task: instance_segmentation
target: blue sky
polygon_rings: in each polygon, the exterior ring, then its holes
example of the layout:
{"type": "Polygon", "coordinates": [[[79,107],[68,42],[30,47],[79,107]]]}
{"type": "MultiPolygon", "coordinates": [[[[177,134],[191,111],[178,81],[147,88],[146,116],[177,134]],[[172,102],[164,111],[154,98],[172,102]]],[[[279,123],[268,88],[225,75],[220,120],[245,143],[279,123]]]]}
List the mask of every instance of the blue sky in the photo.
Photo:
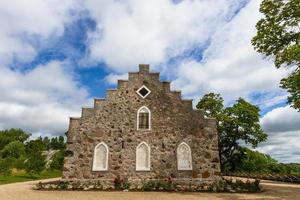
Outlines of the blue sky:
{"type": "Polygon", "coordinates": [[[84,1],[66,0],[62,2],[58,0],[33,0],[29,2],[24,0],[5,0],[0,2],[0,90],[0,113],[0,129],[20,127],[36,135],[54,135],[63,134],[67,129],[69,116],[79,116],[81,107],[93,105],[93,97],[105,97],[105,90],[116,86],[117,79],[127,79],[127,71],[136,71],[140,63],[150,64],[153,71],[160,71],[162,80],[172,81],[172,89],[181,90],[184,98],[194,98],[194,105],[207,92],[219,93],[224,97],[226,105],[231,105],[238,97],[242,97],[261,108],[261,125],[269,135],[269,141],[259,146],[258,150],[270,154],[283,162],[300,162],[299,150],[300,128],[300,115],[286,104],[286,92],[278,87],[280,81],[288,72],[283,69],[279,70],[274,67],[271,59],[267,60],[253,50],[251,39],[255,33],[255,24],[261,16],[258,11],[260,0],[224,0],[174,1],[162,0],[144,1],[136,0],[120,1],[88,0],[84,1]]]}

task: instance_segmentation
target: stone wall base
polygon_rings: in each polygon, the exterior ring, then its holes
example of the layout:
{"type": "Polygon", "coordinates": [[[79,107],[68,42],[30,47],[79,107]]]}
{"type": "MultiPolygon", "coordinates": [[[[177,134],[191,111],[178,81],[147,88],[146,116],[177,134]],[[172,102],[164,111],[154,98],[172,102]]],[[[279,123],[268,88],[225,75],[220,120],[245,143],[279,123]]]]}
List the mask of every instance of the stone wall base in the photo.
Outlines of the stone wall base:
{"type": "MultiPolygon", "coordinates": [[[[212,187],[217,183],[223,179],[219,176],[216,176],[212,179],[195,178],[163,179],[136,179],[130,178],[125,180],[121,179],[62,179],[61,182],[66,182],[68,189],[78,189],[89,190],[97,189],[108,190],[123,189],[125,184],[129,190],[142,190],[148,183],[148,186],[155,183],[166,184],[173,187],[173,186],[179,191],[199,191],[204,190],[202,191],[212,190],[212,187]],[[120,188],[116,188],[116,184],[119,184],[120,188]]],[[[161,190],[158,187],[157,190],[161,190]]]]}

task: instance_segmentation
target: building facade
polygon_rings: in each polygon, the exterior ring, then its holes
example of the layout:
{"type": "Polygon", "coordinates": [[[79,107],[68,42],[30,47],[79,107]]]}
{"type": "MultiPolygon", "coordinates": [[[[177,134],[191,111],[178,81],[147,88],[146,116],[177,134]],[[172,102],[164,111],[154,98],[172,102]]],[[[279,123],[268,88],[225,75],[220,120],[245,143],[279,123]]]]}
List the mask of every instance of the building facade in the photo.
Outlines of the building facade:
{"type": "Polygon", "coordinates": [[[67,135],[67,153],[64,166],[63,179],[71,181],[81,180],[102,181],[106,188],[112,187],[113,181],[117,176],[127,180],[134,187],[141,187],[142,182],[149,180],[157,180],[170,178],[180,185],[208,183],[218,180],[220,173],[220,166],[218,150],[218,137],[215,119],[205,119],[202,111],[193,109],[191,100],[182,99],[180,91],[170,91],[170,82],[160,82],[159,73],[149,72],[149,65],[139,65],[139,71],[128,73],[128,80],[118,80],[117,89],[108,89],[105,99],[94,99],[94,108],[83,108],[81,118],[70,118],[70,123],[67,135]]]}

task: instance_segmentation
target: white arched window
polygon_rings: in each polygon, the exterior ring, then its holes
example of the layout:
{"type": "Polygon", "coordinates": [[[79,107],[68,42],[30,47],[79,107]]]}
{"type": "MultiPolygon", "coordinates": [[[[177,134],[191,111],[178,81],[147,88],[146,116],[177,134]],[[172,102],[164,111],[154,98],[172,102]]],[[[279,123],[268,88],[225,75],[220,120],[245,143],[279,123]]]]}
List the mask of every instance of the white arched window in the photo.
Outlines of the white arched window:
{"type": "Polygon", "coordinates": [[[137,129],[140,130],[150,130],[151,122],[151,115],[150,111],[146,106],[142,106],[141,109],[140,107],[137,113],[137,129]]]}
{"type": "Polygon", "coordinates": [[[109,154],[108,146],[103,142],[102,142],[97,145],[96,146],[94,150],[93,165],[92,170],[95,171],[104,171],[108,170],[108,152],[109,154]]]}
{"type": "Polygon", "coordinates": [[[150,149],[149,145],[145,142],[143,142],[139,144],[136,149],[136,170],[139,171],[149,171],[150,169],[150,149]]]}
{"type": "Polygon", "coordinates": [[[187,143],[183,142],[182,143],[181,142],[177,148],[177,162],[178,170],[192,170],[192,160],[191,149],[187,143]]]}

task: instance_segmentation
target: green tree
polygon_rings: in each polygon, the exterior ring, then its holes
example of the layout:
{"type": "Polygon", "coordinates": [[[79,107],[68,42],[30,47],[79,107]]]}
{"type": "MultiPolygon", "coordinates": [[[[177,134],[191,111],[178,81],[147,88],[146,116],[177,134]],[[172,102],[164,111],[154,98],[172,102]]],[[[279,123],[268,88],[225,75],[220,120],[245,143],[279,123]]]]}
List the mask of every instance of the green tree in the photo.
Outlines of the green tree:
{"type": "Polygon", "coordinates": [[[261,153],[260,152],[251,150],[247,148],[243,148],[244,155],[240,162],[238,164],[237,169],[241,171],[253,172],[258,173],[258,172],[263,173],[279,173],[283,171],[283,167],[274,159],[272,158],[268,155],[261,153]]]}
{"type": "Polygon", "coordinates": [[[23,143],[19,141],[13,141],[6,145],[1,152],[1,157],[4,158],[11,158],[18,159],[23,156],[25,155],[25,147],[23,143]]]}
{"type": "Polygon", "coordinates": [[[19,142],[23,143],[29,138],[30,134],[29,134],[24,131],[20,129],[12,129],[14,128],[0,131],[0,150],[2,150],[5,146],[11,142],[16,141],[21,141],[19,142]]]}
{"type": "Polygon", "coordinates": [[[25,145],[26,154],[29,156],[29,155],[34,154],[37,152],[41,152],[46,150],[46,147],[44,143],[42,138],[40,137],[34,140],[27,141],[25,145]]]}
{"type": "Polygon", "coordinates": [[[261,142],[265,141],[267,139],[267,135],[263,131],[260,126],[259,121],[259,108],[253,105],[241,98],[238,99],[234,105],[230,107],[224,108],[223,103],[222,97],[218,94],[209,93],[209,94],[203,96],[203,97],[199,102],[196,107],[199,109],[204,109],[206,117],[212,117],[216,118],[217,122],[217,128],[219,135],[219,147],[221,162],[221,166],[223,170],[235,170],[237,163],[241,160],[243,156],[243,152],[242,148],[240,144],[242,142],[249,144],[254,148],[261,142]]]}
{"type": "Polygon", "coordinates": [[[8,176],[11,175],[12,170],[11,169],[11,163],[9,159],[4,159],[0,158],[0,175],[4,176],[8,176]]]}
{"type": "Polygon", "coordinates": [[[219,95],[221,94],[209,93],[207,94],[205,94],[196,106],[197,109],[201,109],[204,110],[205,117],[211,118],[212,117],[218,119],[219,118],[221,113],[224,106],[223,103],[223,98],[219,95]]]}
{"type": "Polygon", "coordinates": [[[50,164],[50,168],[53,169],[61,170],[63,169],[64,159],[64,155],[65,151],[63,150],[59,150],[59,151],[55,153],[52,159],[52,162],[50,164]]]}
{"type": "Polygon", "coordinates": [[[46,156],[41,153],[43,152],[35,152],[37,153],[30,154],[24,164],[25,169],[27,173],[32,174],[40,174],[45,168],[45,164],[46,164],[45,160],[46,156]]]}
{"type": "Polygon", "coordinates": [[[281,80],[281,87],[287,90],[290,94],[288,101],[292,106],[300,111],[300,24],[299,26],[300,18],[300,0],[263,0],[260,6],[260,11],[263,15],[263,18],[258,21],[256,25],[257,33],[252,39],[252,43],[255,49],[259,52],[270,58],[274,58],[274,63],[277,68],[284,67],[292,67],[292,73],[287,77],[281,80]]]}
{"type": "Polygon", "coordinates": [[[46,149],[46,150],[50,150],[51,146],[50,148],[50,139],[48,137],[44,137],[43,140],[44,145],[46,149]]]}
{"type": "Polygon", "coordinates": [[[64,137],[62,136],[58,136],[60,137],[55,137],[51,138],[51,140],[50,145],[51,149],[58,150],[64,149],[65,147],[64,137]]]}

